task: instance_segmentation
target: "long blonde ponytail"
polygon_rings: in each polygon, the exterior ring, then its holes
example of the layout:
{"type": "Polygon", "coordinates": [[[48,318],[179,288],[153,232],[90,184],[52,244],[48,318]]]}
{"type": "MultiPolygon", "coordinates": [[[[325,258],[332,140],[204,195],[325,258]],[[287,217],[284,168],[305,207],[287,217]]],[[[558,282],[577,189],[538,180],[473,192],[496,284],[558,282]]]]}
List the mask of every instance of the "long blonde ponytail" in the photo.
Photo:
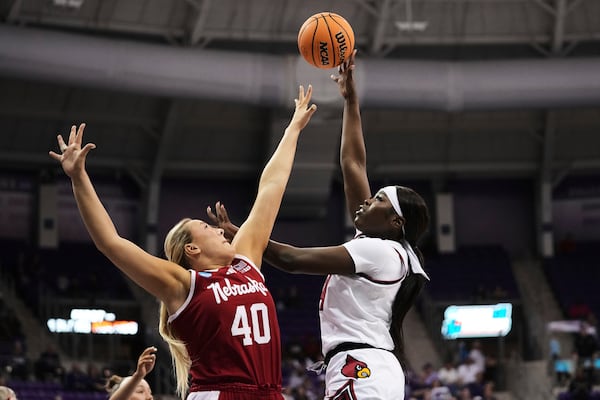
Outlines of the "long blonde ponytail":
{"type": "Polygon", "coordinates": [[[189,373],[191,365],[191,361],[184,342],[176,338],[173,334],[169,323],[168,322],[168,313],[166,307],[163,302],[161,302],[160,309],[159,328],[159,332],[161,336],[167,343],[169,347],[171,355],[172,363],[174,367],[177,386],[177,393],[183,400],[186,397],[189,386],[189,373]]]}
{"type": "MultiPolygon", "coordinates": [[[[191,366],[191,360],[184,342],[176,338],[171,329],[168,319],[169,315],[165,304],[161,301],[159,319],[159,332],[161,336],[167,343],[169,347],[174,368],[177,385],[177,394],[184,400],[186,396],[189,388],[189,373],[191,366]]],[[[180,265],[185,268],[190,268],[185,256],[184,245],[191,242],[191,237],[189,231],[183,227],[191,220],[187,218],[181,220],[170,230],[165,239],[164,244],[164,249],[167,259],[180,265]]]]}

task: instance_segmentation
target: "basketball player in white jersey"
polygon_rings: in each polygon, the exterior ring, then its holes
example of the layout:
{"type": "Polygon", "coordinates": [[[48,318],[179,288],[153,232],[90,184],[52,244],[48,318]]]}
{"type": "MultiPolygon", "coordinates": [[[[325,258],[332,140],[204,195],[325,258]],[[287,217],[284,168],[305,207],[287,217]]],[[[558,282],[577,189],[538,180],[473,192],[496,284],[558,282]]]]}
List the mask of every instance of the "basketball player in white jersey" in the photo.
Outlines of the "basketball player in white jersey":
{"type": "MultiPolygon", "coordinates": [[[[319,304],[322,348],[326,370],[326,400],[404,400],[405,379],[402,364],[404,360],[402,322],[428,277],[422,268],[423,260],[416,244],[427,229],[429,222],[428,209],[422,197],[412,189],[400,186],[387,186],[371,195],[366,169],[366,155],[358,100],[353,79],[355,52],[339,68],[339,76],[331,76],[337,83],[345,100],[340,161],[343,174],[347,206],[357,230],[355,238],[339,246],[312,248],[299,248],[271,241],[263,258],[274,266],[289,272],[328,275],[323,288],[319,304]]],[[[209,216],[232,235],[236,228],[232,225],[222,204],[217,203],[215,215],[209,208],[209,216]]]]}

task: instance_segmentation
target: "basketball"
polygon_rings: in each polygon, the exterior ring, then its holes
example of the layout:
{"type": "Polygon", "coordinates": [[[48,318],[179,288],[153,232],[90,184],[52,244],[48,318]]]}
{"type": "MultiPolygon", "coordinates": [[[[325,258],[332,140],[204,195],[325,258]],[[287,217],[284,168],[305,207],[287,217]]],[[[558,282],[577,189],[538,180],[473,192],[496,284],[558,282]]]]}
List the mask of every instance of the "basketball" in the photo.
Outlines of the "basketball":
{"type": "Polygon", "coordinates": [[[352,52],[354,48],[355,40],[353,29],[346,19],[337,14],[330,12],[321,12],[311,16],[304,22],[299,31],[298,36],[298,47],[301,55],[309,64],[322,69],[327,69],[336,67],[342,63],[352,52]]]}

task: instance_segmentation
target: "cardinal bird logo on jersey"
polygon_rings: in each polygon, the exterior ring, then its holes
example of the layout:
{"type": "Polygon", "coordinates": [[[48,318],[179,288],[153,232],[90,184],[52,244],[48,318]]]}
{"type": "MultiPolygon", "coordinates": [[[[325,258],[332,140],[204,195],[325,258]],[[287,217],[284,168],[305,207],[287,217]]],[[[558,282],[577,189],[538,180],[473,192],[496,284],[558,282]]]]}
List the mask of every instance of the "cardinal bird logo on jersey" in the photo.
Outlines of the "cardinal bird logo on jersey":
{"type": "Polygon", "coordinates": [[[341,371],[343,375],[347,377],[359,379],[367,378],[372,374],[366,363],[358,360],[347,354],[346,362],[341,371]]]}

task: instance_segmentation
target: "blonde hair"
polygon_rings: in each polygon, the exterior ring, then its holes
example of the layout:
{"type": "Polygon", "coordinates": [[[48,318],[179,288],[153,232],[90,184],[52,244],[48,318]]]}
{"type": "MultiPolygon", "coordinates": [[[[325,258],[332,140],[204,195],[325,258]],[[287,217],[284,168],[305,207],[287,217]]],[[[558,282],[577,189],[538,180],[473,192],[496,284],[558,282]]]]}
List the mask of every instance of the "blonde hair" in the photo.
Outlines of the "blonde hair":
{"type": "MultiPolygon", "coordinates": [[[[176,338],[171,329],[168,319],[169,316],[165,305],[162,301],[160,305],[159,331],[160,335],[167,343],[169,347],[171,355],[172,363],[174,367],[177,384],[177,394],[184,400],[189,388],[189,373],[191,365],[191,360],[184,342],[176,338]]],[[[165,239],[164,244],[164,251],[168,260],[178,264],[185,268],[189,268],[189,264],[185,255],[184,246],[192,240],[190,232],[184,225],[192,219],[186,218],[180,221],[170,230],[165,239]]]]}
{"type": "Polygon", "coordinates": [[[0,386],[0,400],[6,400],[11,399],[11,398],[16,400],[18,398],[17,397],[15,393],[11,388],[4,386],[0,386]]]}
{"type": "Polygon", "coordinates": [[[105,386],[104,386],[106,391],[111,394],[115,392],[120,386],[124,378],[118,375],[111,375],[106,381],[105,386]]]}

